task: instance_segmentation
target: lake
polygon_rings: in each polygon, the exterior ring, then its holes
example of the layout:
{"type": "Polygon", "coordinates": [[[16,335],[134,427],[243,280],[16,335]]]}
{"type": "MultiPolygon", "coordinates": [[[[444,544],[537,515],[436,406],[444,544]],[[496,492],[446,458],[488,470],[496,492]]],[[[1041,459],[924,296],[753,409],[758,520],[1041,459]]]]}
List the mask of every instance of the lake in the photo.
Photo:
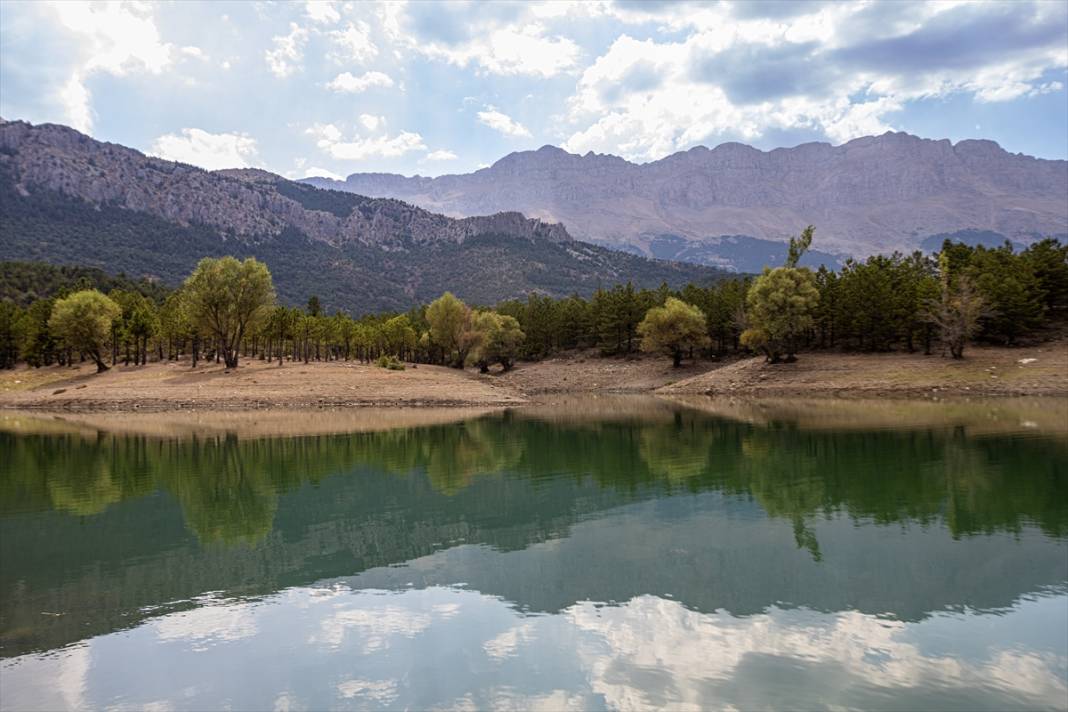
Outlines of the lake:
{"type": "Polygon", "coordinates": [[[388,415],[363,417],[356,432],[346,432],[346,414],[293,415],[291,436],[251,423],[166,430],[164,417],[111,418],[107,427],[74,418],[0,417],[0,705],[5,709],[615,709],[670,708],[1067,709],[1068,701],[1068,426],[1064,401],[966,404],[732,403],[591,398],[550,406],[440,418],[391,426],[388,415]]]}

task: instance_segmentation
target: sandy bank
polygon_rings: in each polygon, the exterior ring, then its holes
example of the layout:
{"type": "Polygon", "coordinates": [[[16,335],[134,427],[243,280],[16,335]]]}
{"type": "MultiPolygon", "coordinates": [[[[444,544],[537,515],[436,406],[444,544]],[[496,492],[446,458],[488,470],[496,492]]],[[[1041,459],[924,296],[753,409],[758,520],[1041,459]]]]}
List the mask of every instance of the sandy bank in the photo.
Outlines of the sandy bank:
{"type": "Polygon", "coordinates": [[[39,369],[20,368],[0,373],[0,407],[10,409],[41,409],[55,411],[155,411],[185,409],[208,410],[251,410],[265,408],[347,408],[369,406],[414,407],[495,407],[522,404],[526,400],[512,390],[462,371],[425,365],[397,372],[357,363],[336,362],[304,364],[267,365],[258,361],[249,361],[232,371],[213,364],[192,370],[188,364],[154,363],[141,367],[116,367],[100,375],[86,364],[76,368],[51,367],[39,369]]]}
{"type": "Polygon", "coordinates": [[[873,354],[802,353],[795,363],[769,365],[761,358],[749,358],[660,387],[657,394],[680,394],[728,395],[754,397],[839,397],[860,398],[883,397],[1023,396],[1035,395],[1068,396],[1068,342],[1062,340],[1037,346],[1016,348],[983,347],[969,349],[964,360],[903,353],[873,354]]]}
{"type": "Polygon", "coordinates": [[[936,399],[966,396],[1068,396],[1068,340],[1023,348],[972,348],[963,361],[918,354],[865,354],[805,353],[793,364],[767,365],[758,357],[727,362],[699,361],[675,370],[666,357],[603,358],[589,352],[563,355],[535,363],[522,363],[509,373],[486,374],[424,365],[399,371],[345,362],[272,365],[250,360],[232,372],[213,364],[193,370],[186,364],[152,364],[142,367],[117,367],[99,376],[89,365],[0,371],[0,409],[72,412],[234,411],[352,409],[371,407],[440,409],[461,408],[485,409],[546,403],[564,396],[574,396],[571,417],[604,416],[604,410],[619,407],[594,401],[593,396],[612,394],[704,395],[755,398],[917,398],[936,399]]]}

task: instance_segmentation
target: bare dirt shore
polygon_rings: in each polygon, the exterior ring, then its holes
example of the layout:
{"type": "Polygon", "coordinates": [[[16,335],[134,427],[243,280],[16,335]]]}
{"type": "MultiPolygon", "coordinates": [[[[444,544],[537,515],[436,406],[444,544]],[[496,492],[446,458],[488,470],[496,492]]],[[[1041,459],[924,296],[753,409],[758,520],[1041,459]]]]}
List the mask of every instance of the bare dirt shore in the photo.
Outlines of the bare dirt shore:
{"type": "Polygon", "coordinates": [[[502,385],[540,401],[544,395],[563,394],[609,393],[613,394],[648,393],[672,384],[708,373],[723,366],[725,362],[716,360],[687,361],[679,368],[674,368],[669,358],[650,355],[634,355],[627,357],[603,357],[595,350],[562,354],[537,362],[523,362],[507,373],[483,376],[487,381],[502,385]]]}
{"type": "Polygon", "coordinates": [[[202,411],[282,409],[423,408],[495,408],[543,403],[568,395],[587,400],[598,394],[700,395],[778,398],[782,397],[915,398],[937,399],[964,396],[1068,396],[1068,341],[1064,340],[1027,348],[971,348],[963,361],[918,354],[867,354],[803,353],[796,363],[768,365],[760,357],[722,362],[704,360],[675,369],[664,357],[603,358],[593,353],[570,353],[535,363],[524,363],[507,373],[485,374],[424,365],[399,371],[346,362],[266,364],[249,360],[233,371],[211,363],[191,370],[188,363],[151,364],[141,367],[117,367],[99,376],[90,365],[0,371],[0,408],[63,412],[202,411]]]}
{"type": "Polygon", "coordinates": [[[88,364],[74,368],[52,367],[33,369],[22,367],[0,373],[0,408],[63,411],[154,411],[187,409],[208,410],[231,410],[369,407],[374,406],[409,407],[500,407],[525,403],[525,399],[510,389],[462,371],[425,365],[398,371],[349,362],[267,364],[250,359],[232,371],[215,364],[201,365],[194,371],[187,363],[153,363],[139,367],[118,366],[100,375],[88,364]]]}
{"type": "Polygon", "coordinates": [[[731,395],[757,397],[842,397],[859,398],[882,397],[1024,396],[1035,395],[1068,396],[1068,340],[1059,340],[1035,346],[1013,348],[979,347],[967,349],[964,360],[955,360],[934,355],[899,353],[876,354],[803,353],[795,363],[770,365],[760,358],[749,358],[658,388],[658,394],[731,395]]]}

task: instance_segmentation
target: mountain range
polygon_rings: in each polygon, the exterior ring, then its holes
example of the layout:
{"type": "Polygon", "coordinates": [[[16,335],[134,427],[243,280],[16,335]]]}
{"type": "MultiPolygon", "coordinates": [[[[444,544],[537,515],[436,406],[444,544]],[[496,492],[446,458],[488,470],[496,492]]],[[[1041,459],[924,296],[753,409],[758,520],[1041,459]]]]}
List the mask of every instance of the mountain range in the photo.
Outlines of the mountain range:
{"type": "Polygon", "coordinates": [[[839,144],[811,143],[764,152],[740,143],[726,143],[711,149],[701,146],[641,165],[616,156],[591,153],[576,155],[552,146],[506,155],[491,166],[470,173],[432,178],[379,173],[354,173],[343,181],[317,177],[302,179],[307,184],[376,197],[393,197],[454,217],[510,210],[547,221],[563,222],[576,238],[647,256],[723,266],[743,271],[758,271],[763,265],[780,263],[787,239],[809,224],[816,225],[815,249],[808,261],[815,264],[877,253],[923,249],[949,236],[995,243],[1008,239],[1025,245],[1038,237],[1068,235],[1068,162],[1009,153],[988,140],[929,140],[903,133],[888,133],[839,144]]]}
{"type": "Polygon", "coordinates": [[[0,120],[0,259],[84,265],[177,284],[203,256],[257,256],[269,265],[282,301],[299,304],[315,293],[328,309],[341,308],[354,312],[404,308],[433,299],[448,288],[470,302],[485,304],[534,292],[562,296],[630,280],[641,286],[710,282],[723,273],[709,267],[647,259],[574,240],[563,225],[508,212],[454,219],[403,202],[311,187],[256,168],[212,171],[148,156],[122,145],[100,142],[65,126],[0,120]]]}

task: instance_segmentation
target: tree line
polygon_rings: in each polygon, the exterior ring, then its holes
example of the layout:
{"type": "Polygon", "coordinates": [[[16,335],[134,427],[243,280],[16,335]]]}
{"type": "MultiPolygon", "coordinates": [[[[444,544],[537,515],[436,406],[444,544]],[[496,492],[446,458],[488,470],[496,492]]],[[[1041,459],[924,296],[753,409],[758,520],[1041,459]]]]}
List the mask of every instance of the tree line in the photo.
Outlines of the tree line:
{"type": "Polygon", "coordinates": [[[36,367],[90,360],[102,371],[117,363],[140,365],[152,360],[215,361],[234,369],[242,357],[274,362],[357,360],[399,369],[407,362],[509,369],[518,359],[540,359],[561,351],[595,348],[607,356],[646,351],[665,353],[678,366],[684,358],[708,357],[747,350],[764,354],[768,361],[793,360],[799,351],[812,349],[942,351],[959,358],[971,339],[1011,345],[1068,314],[1068,248],[1055,239],[1042,240],[1017,253],[1009,243],[995,249],[946,242],[938,255],[896,253],[849,260],[837,271],[796,266],[813,239],[811,226],[791,242],[786,263],[757,275],[723,279],[712,285],[638,290],[630,283],[560,299],[534,294],[487,308],[471,307],[450,293],[410,311],[369,314],[356,318],[342,312],[326,315],[314,295],[303,309],[277,304],[270,272],[256,259],[204,258],[179,288],[168,291],[155,284],[122,280],[106,291],[81,279],[51,295],[29,300],[7,297],[0,301],[0,367],[12,368],[19,360],[36,367]]]}

